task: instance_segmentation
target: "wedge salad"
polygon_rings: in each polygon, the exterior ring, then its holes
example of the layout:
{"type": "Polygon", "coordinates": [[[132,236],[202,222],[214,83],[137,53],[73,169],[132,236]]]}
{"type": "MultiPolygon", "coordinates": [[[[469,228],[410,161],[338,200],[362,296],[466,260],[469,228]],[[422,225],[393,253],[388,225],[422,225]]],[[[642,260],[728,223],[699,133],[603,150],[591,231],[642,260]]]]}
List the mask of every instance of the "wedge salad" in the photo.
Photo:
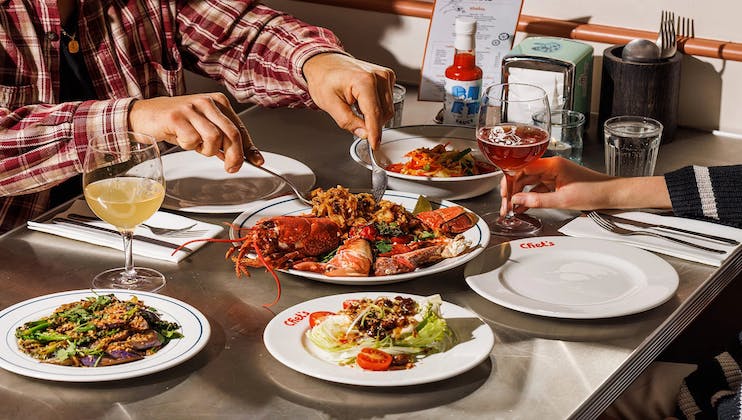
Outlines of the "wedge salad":
{"type": "Polygon", "coordinates": [[[353,299],[345,300],[341,308],[335,312],[328,311],[312,312],[309,317],[310,328],[306,333],[308,339],[318,349],[317,356],[327,361],[344,365],[357,365],[361,368],[376,371],[409,369],[419,360],[430,354],[446,351],[456,343],[456,338],[439,311],[442,301],[438,294],[418,300],[402,296],[353,299]]]}

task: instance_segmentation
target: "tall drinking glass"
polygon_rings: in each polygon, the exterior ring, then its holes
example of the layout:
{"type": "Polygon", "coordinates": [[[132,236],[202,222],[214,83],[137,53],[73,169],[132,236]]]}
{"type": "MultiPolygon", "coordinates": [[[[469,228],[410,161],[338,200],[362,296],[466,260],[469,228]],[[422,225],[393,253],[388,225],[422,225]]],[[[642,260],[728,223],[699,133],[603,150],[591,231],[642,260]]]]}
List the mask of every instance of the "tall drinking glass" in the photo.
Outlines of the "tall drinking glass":
{"type": "Polygon", "coordinates": [[[479,148],[486,157],[503,171],[507,184],[507,193],[505,199],[507,214],[488,224],[493,234],[507,236],[522,236],[538,232],[542,226],[539,219],[523,214],[514,214],[511,199],[514,182],[525,167],[531,162],[541,157],[547,149],[550,137],[551,122],[547,94],[540,86],[518,83],[502,83],[488,86],[484,89],[476,131],[479,148]],[[541,114],[540,118],[533,117],[541,114]]]}
{"type": "Polygon", "coordinates": [[[159,272],[152,269],[133,266],[132,251],[132,240],[135,228],[157,211],[164,199],[164,184],[163,169],[157,142],[151,136],[130,132],[112,132],[93,138],[89,142],[84,164],[83,179],[84,196],[89,206],[98,217],[116,227],[122,235],[125,255],[125,267],[105,271],[97,275],[93,281],[93,288],[116,288],[146,291],[157,291],[165,285],[165,277],[159,272]]]}

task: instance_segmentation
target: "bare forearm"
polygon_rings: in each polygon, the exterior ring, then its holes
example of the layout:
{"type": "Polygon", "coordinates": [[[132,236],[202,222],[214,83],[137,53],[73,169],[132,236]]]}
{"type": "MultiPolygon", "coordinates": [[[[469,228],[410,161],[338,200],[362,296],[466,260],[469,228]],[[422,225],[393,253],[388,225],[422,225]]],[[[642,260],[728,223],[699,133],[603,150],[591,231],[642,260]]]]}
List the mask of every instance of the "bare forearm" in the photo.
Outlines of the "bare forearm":
{"type": "Polygon", "coordinates": [[[605,198],[607,205],[604,207],[621,209],[632,208],[671,208],[672,205],[664,177],[660,176],[654,176],[652,177],[622,178],[617,178],[606,181],[601,186],[601,193],[605,198]]]}

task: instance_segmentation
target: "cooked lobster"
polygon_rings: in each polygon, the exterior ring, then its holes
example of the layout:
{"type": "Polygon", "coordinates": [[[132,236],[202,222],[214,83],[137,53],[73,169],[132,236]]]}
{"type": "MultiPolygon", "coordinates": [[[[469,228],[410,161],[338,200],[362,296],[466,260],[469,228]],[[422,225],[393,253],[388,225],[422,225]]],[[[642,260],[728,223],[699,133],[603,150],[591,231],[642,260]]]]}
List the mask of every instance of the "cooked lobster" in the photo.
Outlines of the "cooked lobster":
{"type": "Polygon", "coordinates": [[[307,271],[318,272],[330,277],[339,277],[343,276],[362,277],[368,276],[373,262],[373,254],[369,242],[365,239],[359,237],[355,237],[347,240],[339,247],[335,256],[326,263],[305,261],[293,264],[292,268],[302,271],[307,271]]]}
{"type": "Polygon", "coordinates": [[[476,224],[476,216],[459,206],[454,206],[421,213],[414,217],[421,222],[409,224],[417,229],[422,222],[426,230],[432,230],[435,238],[399,244],[393,251],[379,255],[375,262],[369,241],[375,240],[358,236],[364,227],[347,232],[329,217],[309,216],[280,216],[261,219],[251,228],[235,228],[244,235],[234,239],[202,239],[186,242],[183,246],[195,241],[228,242],[233,244],[227,252],[226,257],[234,262],[237,277],[249,276],[248,267],[266,267],[272,274],[277,283],[278,293],[275,301],[267,306],[275,304],[280,297],[280,283],[273,269],[292,268],[298,270],[320,272],[328,276],[369,276],[372,268],[375,275],[397,274],[412,271],[419,267],[461,254],[470,246],[459,234],[476,224]],[[318,258],[336,249],[336,255],[326,263],[318,262],[318,258]],[[348,239],[338,248],[345,233],[349,235],[348,239]]]}
{"type": "Polygon", "coordinates": [[[368,230],[360,229],[351,230],[351,237],[338,250],[336,255],[327,263],[311,262],[301,262],[293,264],[293,269],[323,273],[329,277],[348,276],[368,276],[372,265],[375,276],[399,274],[413,271],[417,268],[459,255],[468,248],[468,243],[461,235],[455,235],[470,229],[476,222],[476,216],[467,212],[461,205],[419,213],[416,217],[429,229],[433,230],[437,237],[429,240],[418,240],[394,246],[392,251],[380,255],[374,260],[369,242],[374,240],[373,235],[369,236],[368,230]],[[365,237],[352,237],[353,234],[365,237]]]}
{"type": "Polygon", "coordinates": [[[462,206],[453,206],[419,213],[415,216],[437,234],[448,236],[459,234],[464,232],[476,224],[477,220],[476,215],[467,211],[462,206]]]}
{"type": "Polygon", "coordinates": [[[227,253],[235,264],[235,269],[238,276],[242,273],[249,275],[246,267],[259,267],[286,268],[297,262],[305,261],[327,253],[337,248],[340,243],[341,231],[338,225],[328,218],[308,216],[279,216],[260,220],[253,227],[245,229],[247,234],[234,240],[242,242],[240,246],[232,246],[227,253]],[[246,254],[254,252],[254,256],[246,254]],[[236,250],[237,254],[233,255],[236,250]]]}
{"type": "Polygon", "coordinates": [[[451,258],[460,255],[468,249],[470,244],[460,234],[453,238],[442,238],[435,240],[429,242],[428,246],[421,247],[410,251],[401,253],[381,256],[377,257],[374,263],[374,275],[379,276],[392,275],[410,272],[420,267],[432,264],[447,258],[451,258]]]}

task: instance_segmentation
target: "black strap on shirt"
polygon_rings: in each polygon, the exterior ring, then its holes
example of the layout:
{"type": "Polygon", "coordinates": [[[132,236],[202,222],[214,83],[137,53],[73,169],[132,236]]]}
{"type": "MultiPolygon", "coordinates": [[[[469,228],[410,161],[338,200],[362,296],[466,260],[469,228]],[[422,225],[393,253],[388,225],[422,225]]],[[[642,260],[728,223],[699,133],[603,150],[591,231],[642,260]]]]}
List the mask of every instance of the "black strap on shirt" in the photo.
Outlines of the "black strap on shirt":
{"type": "MultiPolygon", "coordinates": [[[[79,52],[71,53],[68,46],[72,37],[61,33],[60,52],[60,102],[71,102],[97,99],[94,89],[85,64],[81,47],[79,52]]],[[[52,188],[50,199],[50,208],[55,207],[82,193],[81,182],[81,176],[77,175],[52,188]]],[[[76,35],[78,28],[78,12],[77,7],[63,27],[65,33],[76,35]]],[[[79,41],[79,35],[74,38],[79,41]]]]}
{"type": "Polygon", "coordinates": [[[63,28],[67,34],[62,33],[60,45],[60,102],[85,101],[83,100],[97,99],[94,89],[85,64],[81,50],[75,53],[71,53],[68,46],[70,41],[72,41],[72,36],[66,35],[71,33],[79,43],[79,36],[76,36],[78,28],[78,13],[77,7],[63,28]]]}

